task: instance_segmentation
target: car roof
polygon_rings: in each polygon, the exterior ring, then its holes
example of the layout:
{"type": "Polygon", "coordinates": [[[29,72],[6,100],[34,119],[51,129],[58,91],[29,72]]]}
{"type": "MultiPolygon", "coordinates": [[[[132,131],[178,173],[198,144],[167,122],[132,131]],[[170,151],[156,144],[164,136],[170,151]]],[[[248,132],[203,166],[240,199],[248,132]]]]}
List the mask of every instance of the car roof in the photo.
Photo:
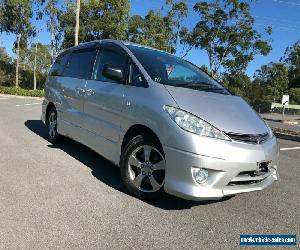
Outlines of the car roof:
{"type": "Polygon", "coordinates": [[[168,53],[168,52],[161,50],[159,50],[159,49],[148,46],[143,45],[131,42],[125,41],[121,41],[125,46],[128,45],[130,45],[143,48],[149,49],[161,52],[168,53]]]}
{"type": "Polygon", "coordinates": [[[110,42],[119,45],[126,45],[124,46],[130,45],[138,47],[145,48],[161,52],[167,53],[169,54],[168,52],[157,49],[152,47],[139,44],[127,41],[123,41],[111,39],[105,39],[101,40],[96,40],[79,44],[79,45],[68,48],[61,51],[60,52],[59,54],[69,51],[71,51],[79,49],[90,48],[99,46],[100,44],[106,42],[110,42]]]}

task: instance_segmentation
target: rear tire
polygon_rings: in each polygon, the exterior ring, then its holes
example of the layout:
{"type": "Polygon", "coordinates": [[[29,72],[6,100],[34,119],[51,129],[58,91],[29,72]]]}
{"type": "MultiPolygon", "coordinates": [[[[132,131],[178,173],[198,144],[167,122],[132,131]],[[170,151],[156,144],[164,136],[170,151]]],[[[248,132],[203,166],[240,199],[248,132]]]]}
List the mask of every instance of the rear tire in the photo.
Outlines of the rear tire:
{"type": "Polygon", "coordinates": [[[160,199],[165,195],[163,187],[164,185],[166,165],[163,150],[161,145],[150,133],[145,135],[139,135],[130,140],[122,152],[120,163],[120,168],[122,180],[125,186],[131,195],[146,200],[156,200],[160,199]]]}
{"type": "Polygon", "coordinates": [[[57,131],[57,112],[55,107],[52,107],[49,112],[47,118],[48,136],[48,140],[52,143],[57,143],[59,141],[60,137],[60,136],[57,131]]]}

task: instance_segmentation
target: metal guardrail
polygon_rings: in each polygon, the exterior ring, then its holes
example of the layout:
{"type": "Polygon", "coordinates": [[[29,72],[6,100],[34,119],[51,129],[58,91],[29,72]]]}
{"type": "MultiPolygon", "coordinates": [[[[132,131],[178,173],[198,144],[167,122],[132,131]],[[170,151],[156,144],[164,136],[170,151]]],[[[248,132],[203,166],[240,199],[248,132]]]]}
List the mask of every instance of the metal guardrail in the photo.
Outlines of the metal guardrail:
{"type": "MultiPolygon", "coordinates": [[[[285,105],[285,109],[295,109],[300,110],[300,105],[285,105]]],[[[271,110],[275,108],[283,108],[283,105],[280,103],[272,103],[271,106],[271,110]]]]}

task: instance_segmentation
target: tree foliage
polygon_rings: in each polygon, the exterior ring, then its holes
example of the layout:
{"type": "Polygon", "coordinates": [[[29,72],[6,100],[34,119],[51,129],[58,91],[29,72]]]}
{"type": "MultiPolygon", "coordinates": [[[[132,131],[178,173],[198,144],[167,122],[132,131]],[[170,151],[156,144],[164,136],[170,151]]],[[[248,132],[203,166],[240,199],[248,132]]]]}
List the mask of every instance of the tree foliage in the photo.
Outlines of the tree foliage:
{"type": "Polygon", "coordinates": [[[144,45],[153,47],[170,52],[175,54],[179,38],[179,33],[182,23],[183,19],[186,17],[188,9],[186,3],[183,1],[175,2],[172,0],[167,0],[166,3],[168,9],[165,15],[160,11],[150,10],[146,16],[144,17],[137,15],[131,17],[129,23],[128,36],[128,40],[144,45]]]}
{"type": "Polygon", "coordinates": [[[0,33],[2,33],[4,29],[4,26],[3,28],[5,18],[4,17],[4,1],[2,0],[0,0],[0,33]]]}
{"type": "Polygon", "coordinates": [[[289,85],[288,68],[285,64],[281,63],[269,63],[271,64],[261,66],[261,69],[257,70],[256,77],[256,81],[262,86],[264,93],[264,98],[268,98],[267,99],[272,101],[281,102],[282,95],[286,93],[287,93],[289,85]]]}
{"type": "Polygon", "coordinates": [[[16,34],[16,35],[21,34],[20,47],[26,47],[27,43],[27,38],[35,35],[35,30],[31,22],[31,19],[33,15],[32,7],[33,1],[31,0],[2,0],[2,4],[0,4],[2,13],[0,19],[1,17],[1,32],[4,32],[16,34]]]}
{"type": "MultiPolygon", "coordinates": [[[[116,39],[121,40],[126,38],[126,34],[129,16],[130,6],[130,0],[102,0],[100,1],[94,0],[81,1],[80,14],[79,42],[85,42],[100,39],[116,39]]],[[[61,15],[61,27],[64,33],[64,38],[62,46],[64,48],[70,47],[74,45],[75,10],[75,5],[74,1],[70,1],[67,3],[66,10],[61,15]]]]}
{"type": "MultiPolygon", "coordinates": [[[[211,2],[201,1],[194,5],[194,11],[198,14],[199,18],[194,28],[190,31],[186,28],[181,31],[182,41],[183,44],[188,44],[193,47],[205,50],[209,59],[209,69],[212,75],[215,77],[223,66],[225,71],[236,72],[240,72],[245,70],[249,62],[254,59],[254,55],[258,54],[267,55],[271,49],[270,43],[262,38],[262,34],[258,33],[254,28],[254,19],[250,13],[250,5],[247,1],[229,0],[215,0],[211,2]]],[[[266,31],[269,35],[272,32],[269,26],[266,31]]]]}
{"type": "Polygon", "coordinates": [[[62,31],[60,24],[60,18],[62,11],[59,7],[58,4],[58,0],[38,0],[39,6],[39,11],[38,15],[39,19],[41,19],[45,16],[49,17],[48,18],[47,23],[47,29],[50,33],[51,37],[51,42],[50,46],[51,50],[51,56],[53,61],[55,57],[56,57],[59,51],[63,32],[62,31]]]}
{"type": "Polygon", "coordinates": [[[31,70],[34,68],[35,54],[36,56],[36,70],[42,74],[46,74],[48,72],[51,65],[51,56],[49,50],[49,46],[41,44],[42,43],[32,43],[30,47],[23,49],[20,54],[21,56],[21,64],[23,67],[23,69],[31,70]]]}
{"type": "Polygon", "coordinates": [[[15,68],[14,67],[11,63],[11,59],[8,55],[3,47],[0,47],[0,86],[3,85],[5,86],[10,85],[14,78],[14,72],[15,68]]]}
{"type": "Polygon", "coordinates": [[[225,73],[223,74],[221,79],[224,85],[232,92],[237,95],[244,96],[245,96],[246,90],[251,84],[251,80],[249,76],[242,72],[238,73],[225,73]]]}
{"type": "MultiPolygon", "coordinates": [[[[13,86],[13,84],[15,77],[15,61],[11,59],[7,53],[6,52],[4,48],[0,47],[0,86],[13,86]]],[[[22,61],[23,58],[21,58],[21,62],[22,62],[19,73],[20,87],[25,88],[32,88],[33,86],[33,70],[32,72],[33,67],[29,65],[33,65],[34,60],[29,60],[29,56],[26,60],[27,61],[22,61]]],[[[37,84],[38,88],[42,89],[46,78],[46,72],[43,72],[39,65],[39,61],[38,59],[37,64],[39,69],[37,73],[37,84]]],[[[50,56],[48,51],[48,58],[50,56]]],[[[21,54],[24,55],[24,53],[21,54]]],[[[46,45],[41,45],[44,46],[46,45]]]]}
{"type": "Polygon", "coordinates": [[[300,41],[297,41],[296,43],[286,49],[284,56],[281,60],[282,61],[287,64],[289,71],[290,87],[300,87],[300,41]]]}

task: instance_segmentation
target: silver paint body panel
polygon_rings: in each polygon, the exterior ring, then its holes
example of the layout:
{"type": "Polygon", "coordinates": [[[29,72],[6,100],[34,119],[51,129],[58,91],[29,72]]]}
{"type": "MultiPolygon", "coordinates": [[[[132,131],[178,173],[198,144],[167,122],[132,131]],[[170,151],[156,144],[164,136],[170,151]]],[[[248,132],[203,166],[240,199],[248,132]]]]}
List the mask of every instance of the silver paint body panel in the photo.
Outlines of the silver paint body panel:
{"type": "Polygon", "coordinates": [[[150,128],[157,136],[162,144],[166,159],[166,177],[164,186],[165,192],[184,198],[193,200],[218,199],[224,196],[238,193],[261,190],[270,185],[278,178],[278,148],[276,138],[272,138],[260,145],[256,145],[232,141],[227,141],[200,136],[183,130],[173,122],[167,113],[163,110],[163,106],[167,105],[180,108],[196,115],[210,123],[222,131],[246,134],[258,134],[268,132],[267,127],[263,121],[241,97],[204,92],[176,87],[166,86],[153,81],[138,61],[122,42],[107,40],[123,48],[140,69],[148,83],[148,88],[98,81],[48,76],[45,88],[45,98],[42,109],[42,119],[45,123],[46,108],[50,102],[54,104],[58,113],[58,132],[82,143],[91,148],[115,164],[119,164],[123,139],[127,131],[133,126],[138,124],[150,128]],[[258,163],[263,161],[270,161],[270,170],[260,182],[242,185],[229,185],[231,181],[239,179],[238,173],[245,171],[257,171],[258,163]],[[209,170],[209,180],[204,184],[197,184],[194,180],[191,173],[191,167],[202,167],[209,170]],[[79,88],[83,88],[85,92],[75,91],[79,88]],[[88,94],[89,89],[93,90],[93,95],[88,94]]]}

